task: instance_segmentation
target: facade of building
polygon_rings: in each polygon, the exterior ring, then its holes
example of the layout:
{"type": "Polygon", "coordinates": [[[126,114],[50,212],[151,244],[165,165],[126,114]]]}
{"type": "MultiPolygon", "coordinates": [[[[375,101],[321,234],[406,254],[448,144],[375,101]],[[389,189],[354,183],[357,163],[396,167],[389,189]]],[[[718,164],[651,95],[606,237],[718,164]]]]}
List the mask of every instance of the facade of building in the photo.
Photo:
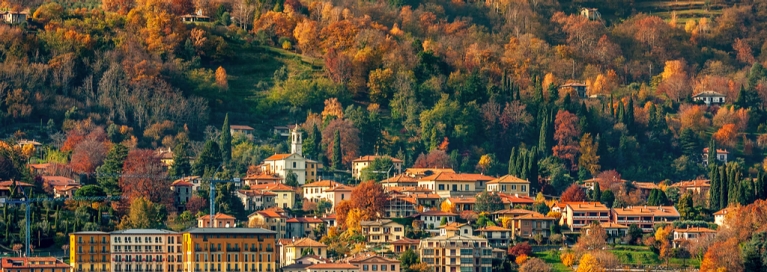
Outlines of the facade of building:
{"type": "Polygon", "coordinates": [[[406,174],[399,174],[388,178],[380,182],[381,186],[385,188],[394,187],[418,187],[418,180],[406,174]]]}
{"type": "Polygon", "coordinates": [[[318,263],[307,267],[305,271],[308,272],[357,272],[360,270],[357,266],[347,263],[318,263]]]}
{"type": "Polygon", "coordinates": [[[276,207],[275,199],[278,195],[270,191],[262,190],[238,190],[235,195],[241,200],[246,211],[262,210],[267,208],[276,207]]]}
{"type": "Polygon", "coordinates": [[[631,206],[628,207],[612,209],[612,222],[622,225],[628,226],[632,224],[636,224],[645,232],[653,232],[655,224],[664,223],[671,223],[680,219],[680,215],[674,206],[631,206]]]}
{"type": "Polygon", "coordinates": [[[723,94],[713,91],[704,91],[693,95],[693,100],[696,101],[700,101],[704,103],[709,106],[713,104],[714,105],[720,105],[726,103],[725,98],[727,97],[723,94]]]}
{"type": "Polygon", "coordinates": [[[250,271],[273,272],[277,270],[276,257],[276,241],[275,232],[259,228],[194,228],[183,234],[183,271],[213,271],[217,272],[232,271],[250,271]]]}
{"type": "Polygon", "coordinates": [[[417,204],[416,200],[410,196],[398,194],[391,194],[387,200],[385,208],[385,217],[391,218],[395,218],[408,217],[416,213],[415,207],[417,204]]]}
{"type": "Polygon", "coordinates": [[[114,271],[176,271],[181,270],[182,250],[181,252],[182,245],[181,234],[173,231],[154,229],[128,229],[110,233],[111,245],[111,266],[114,271]]]}
{"type": "Polygon", "coordinates": [[[249,220],[249,227],[257,227],[266,229],[275,232],[277,238],[287,238],[286,225],[287,216],[285,216],[281,210],[276,208],[271,208],[265,210],[257,211],[248,216],[249,220]]]}
{"type": "Polygon", "coordinates": [[[516,238],[531,238],[539,233],[544,237],[549,237],[551,225],[556,223],[556,218],[548,217],[536,212],[518,216],[512,218],[512,236],[516,238]]]}
{"type": "Polygon", "coordinates": [[[284,266],[294,264],[296,260],[306,255],[315,255],[323,258],[327,258],[327,245],[308,238],[301,238],[299,239],[293,238],[291,239],[279,239],[280,253],[280,266],[284,266]]]}
{"type": "Polygon", "coordinates": [[[324,190],[325,194],[324,200],[325,199],[331,203],[331,211],[342,201],[351,199],[351,194],[354,187],[347,186],[340,183],[338,186],[324,190]]]}
{"type": "MultiPolygon", "coordinates": [[[[601,223],[600,226],[604,230],[607,235],[607,243],[616,243],[621,241],[623,237],[627,235],[628,230],[628,226],[623,225],[610,222],[611,223],[601,223]]],[[[586,233],[590,235],[590,230],[593,225],[588,225],[582,229],[586,229],[586,233]]]]}
{"type": "Polygon", "coordinates": [[[701,240],[701,239],[713,237],[716,233],[716,231],[703,227],[689,227],[685,228],[680,228],[674,229],[674,234],[673,247],[676,248],[686,242],[697,242],[701,240]]]}
{"type": "MultiPolygon", "coordinates": [[[[716,160],[726,164],[728,161],[729,157],[729,153],[727,150],[721,149],[716,149],[716,160]]],[[[705,166],[709,165],[708,164],[709,148],[707,147],[703,149],[702,156],[702,161],[705,166]]]]}
{"type": "Polygon", "coordinates": [[[252,134],[255,129],[249,126],[245,125],[230,125],[230,134],[233,135],[237,134],[252,135],[252,134]]]}
{"type": "Polygon", "coordinates": [[[705,195],[707,194],[710,188],[710,180],[697,179],[699,180],[684,181],[672,184],[671,187],[679,188],[680,194],[684,194],[685,192],[702,194],[705,195]]]}
{"type": "Polygon", "coordinates": [[[323,171],[323,164],[318,161],[307,159],[306,162],[306,182],[308,183],[320,180],[321,174],[322,169],[323,171]]]}
{"type": "Polygon", "coordinates": [[[210,215],[205,215],[198,218],[198,222],[197,227],[200,228],[232,228],[236,227],[236,221],[235,217],[221,213],[217,213],[213,218],[213,226],[211,226],[210,215]]]}
{"type": "Polygon", "coordinates": [[[110,238],[110,234],[106,232],[96,231],[84,231],[70,234],[69,241],[70,265],[74,271],[92,272],[97,271],[111,271],[110,238]]]}
{"type": "Polygon", "coordinates": [[[492,272],[492,249],[486,239],[474,236],[438,236],[421,240],[419,248],[420,261],[432,268],[434,272],[457,272],[461,271],[488,272],[492,272]]]}
{"type": "Polygon", "coordinates": [[[391,160],[393,165],[391,172],[392,175],[396,175],[402,173],[402,167],[403,161],[399,159],[387,156],[368,155],[366,156],[362,156],[352,161],[352,176],[356,179],[360,180],[362,170],[368,167],[375,159],[382,158],[387,158],[391,160]]]}
{"type": "Polygon", "coordinates": [[[399,240],[403,237],[405,237],[404,226],[389,219],[380,219],[373,221],[364,221],[360,222],[362,233],[367,237],[368,243],[377,244],[388,243],[399,240]]]}
{"type": "Polygon", "coordinates": [[[450,168],[446,168],[442,167],[443,168],[407,168],[405,171],[405,175],[418,179],[436,174],[443,173],[455,173],[455,171],[454,170],[450,168]]]}
{"type": "Polygon", "coordinates": [[[70,272],[71,266],[53,257],[5,257],[0,260],[0,271],[3,272],[70,272]]]}
{"type": "Polygon", "coordinates": [[[390,243],[390,249],[393,253],[398,254],[400,254],[408,250],[412,250],[415,252],[417,252],[420,241],[419,239],[412,239],[405,237],[401,239],[390,243]]]}
{"type": "Polygon", "coordinates": [[[188,203],[191,198],[193,194],[193,189],[194,185],[190,182],[184,179],[180,179],[175,181],[171,184],[171,189],[174,193],[174,198],[175,196],[174,202],[177,208],[181,210],[185,210],[186,203],[188,203]]]}
{"type": "Polygon", "coordinates": [[[381,256],[370,254],[361,254],[361,255],[341,261],[353,265],[358,268],[357,272],[369,272],[373,271],[390,272],[400,272],[400,260],[392,259],[381,256]]]}
{"type": "Polygon", "coordinates": [[[318,181],[303,185],[303,198],[315,202],[319,202],[319,200],[325,199],[327,196],[326,191],[337,186],[342,185],[334,181],[328,180],[324,180],[322,181],[318,181]]]}
{"type": "Polygon", "coordinates": [[[496,178],[479,174],[459,174],[443,172],[434,175],[423,177],[418,180],[418,186],[432,190],[436,194],[443,198],[463,196],[473,196],[480,192],[485,191],[488,183],[496,178]]]}
{"type": "Polygon", "coordinates": [[[472,236],[474,231],[470,224],[453,222],[439,227],[440,230],[439,235],[442,236],[452,237],[453,236],[472,236]]]}
{"type": "Polygon", "coordinates": [[[307,159],[302,156],[302,134],[298,131],[297,128],[291,131],[291,154],[276,154],[265,159],[261,166],[262,168],[262,172],[271,175],[277,175],[284,181],[288,174],[295,174],[297,178],[298,183],[302,185],[306,183],[306,169],[307,159]]]}
{"type": "Polygon", "coordinates": [[[477,229],[481,237],[483,237],[487,239],[490,246],[496,248],[506,248],[511,246],[512,231],[506,228],[495,226],[489,226],[477,229]]]}
{"type": "Polygon", "coordinates": [[[564,202],[565,208],[561,211],[562,216],[560,224],[569,226],[571,232],[579,232],[581,228],[595,221],[602,223],[611,222],[610,209],[603,204],[598,202],[564,202]]]}
{"type": "MultiPolygon", "coordinates": [[[[321,219],[316,217],[294,217],[286,220],[286,228],[287,236],[292,238],[297,237],[307,237],[313,230],[318,229],[319,226],[326,223],[321,219]]],[[[322,235],[320,232],[318,235],[322,235]]]]}
{"type": "Polygon", "coordinates": [[[511,175],[506,175],[499,178],[490,181],[487,185],[487,192],[495,192],[508,194],[515,195],[525,196],[529,196],[530,182],[511,175]]]}
{"type": "Polygon", "coordinates": [[[434,229],[438,228],[440,226],[443,219],[444,218],[447,223],[455,222],[457,214],[448,212],[444,212],[439,210],[430,210],[419,213],[417,218],[424,223],[425,228],[434,229]]]}
{"type": "Polygon", "coordinates": [[[725,224],[725,220],[727,216],[728,213],[732,212],[735,208],[731,207],[729,207],[718,211],[713,214],[714,216],[714,222],[719,226],[724,226],[725,224]]]}
{"type": "Polygon", "coordinates": [[[295,208],[296,200],[296,188],[280,183],[268,183],[264,184],[251,185],[250,189],[253,190],[266,191],[271,192],[275,194],[273,201],[274,201],[275,206],[284,209],[291,208],[295,208]]]}

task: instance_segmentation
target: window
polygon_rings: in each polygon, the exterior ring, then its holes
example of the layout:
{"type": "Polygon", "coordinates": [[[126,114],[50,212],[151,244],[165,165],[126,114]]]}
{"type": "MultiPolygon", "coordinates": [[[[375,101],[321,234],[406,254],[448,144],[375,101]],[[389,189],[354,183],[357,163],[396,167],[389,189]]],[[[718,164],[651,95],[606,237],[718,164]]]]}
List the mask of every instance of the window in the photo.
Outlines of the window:
{"type": "Polygon", "coordinates": [[[504,192],[508,189],[506,189],[506,185],[501,185],[501,191],[505,191],[504,192]]]}
{"type": "Polygon", "coordinates": [[[458,191],[457,186],[458,185],[453,184],[452,187],[452,191],[458,191]]]}
{"type": "Polygon", "coordinates": [[[293,162],[293,168],[296,168],[296,162],[293,162]]]}
{"type": "Polygon", "coordinates": [[[465,186],[465,189],[463,190],[468,191],[471,189],[469,189],[469,185],[467,183],[465,186]]]}
{"type": "Polygon", "coordinates": [[[381,265],[381,271],[387,271],[387,266],[385,265],[381,265]]]}
{"type": "Polygon", "coordinates": [[[378,265],[372,265],[372,271],[377,271],[378,269],[378,265]]]}
{"type": "Polygon", "coordinates": [[[363,271],[368,271],[369,270],[369,266],[367,265],[363,265],[363,271]]]}
{"type": "Polygon", "coordinates": [[[283,194],[283,199],[287,199],[287,194],[283,194]]]}
{"type": "Polygon", "coordinates": [[[438,190],[446,190],[444,188],[444,184],[439,184],[438,186],[438,190]]]}
{"type": "Polygon", "coordinates": [[[515,185],[511,185],[511,190],[517,190],[517,186],[515,185]]]}
{"type": "Polygon", "coordinates": [[[522,192],[526,192],[526,185],[521,185],[521,190],[522,192]]]}

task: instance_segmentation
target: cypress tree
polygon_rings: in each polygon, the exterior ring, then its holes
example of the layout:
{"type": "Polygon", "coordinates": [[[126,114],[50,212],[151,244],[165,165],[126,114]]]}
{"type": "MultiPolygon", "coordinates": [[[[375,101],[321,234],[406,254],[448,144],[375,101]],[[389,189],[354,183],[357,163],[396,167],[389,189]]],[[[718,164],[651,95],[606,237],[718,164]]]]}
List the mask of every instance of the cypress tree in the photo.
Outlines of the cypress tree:
{"type": "Polygon", "coordinates": [[[713,166],[709,166],[709,171],[710,185],[711,183],[710,189],[709,208],[712,210],[718,210],[720,207],[720,196],[719,192],[720,188],[720,182],[718,173],[719,173],[715,165],[713,166]]]}
{"type": "Polygon", "coordinates": [[[719,176],[720,180],[719,185],[719,202],[720,204],[719,209],[723,209],[727,207],[729,202],[728,199],[728,190],[727,171],[727,167],[728,166],[724,165],[720,167],[719,168],[719,176]]]}
{"type": "Polygon", "coordinates": [[[518,150],[515,167],[516,175],[514,176],[520,177],[518,178],[524,179],[523,175],[524,175],[523,171],[525,166],[525,160],[524,153],[525,155],[525,150],[521,149],[519,150],[518,150]]]}
{"type": "Polygon", "coordinates": [[[546,115],[544,114],[542,119],[540,123],[541,124],[539,133],[538,146],[538,150],[544,154],[544,155],[548,154],[549,148],[548,143],[547,145],[547,140],[549,136],[548,133],[548,121],[546,115]]]}
{"type": "Polygon", "coordinates": [[[538,183],[539,168],[538,163],[538,156],[537,152],[536,147],[533,147],[530,152],[529,155],[530,156],[529,163],[530,164],[528,176],[528,180],[530,183],[531,188],[535,186],[537,189],[538,183]]]}
{"type": "Polygon", "coordinates": [[[610,115],[614,117],[615,117],[615,110],[614,105],[613,96],[611,93],[609,101],[609,105],[610,115]]]}
{"type": "Polygon", "coordinates": [[[732,165],[729,170],[730,172],[728,179],[728,197],[729,203],[736,203],[739,201],[740,183],[739,177],[739,173],[737,165],[732,165]]]}
{"type": "Polygon", "coordinates": [[[231,147],[232,140],[232,136],[230,130],[230,125],[229,123],[228,112],[225,117],[220,138],[221,157],[226,164],[231,160],[231,156],[232,146],[231,147]]]}
{"type": "Polygon", "coordinates": [[[536,75],[536,76],[533,77],[535,96],[535,100],[538,104],[544,101],[543,89],[542,84],[540,77],[536,75]]]}
{"type": "Polygon", "coordinates": [[[716,165],[717,160],[716,157],[716,143],[713,137],[712,137],[709,144],[708,148],[707,159],[707,164],[710,165],[716,165]]]}
{"type": "Polygon", "coordinates": [[[180,142],[174,147],[173,152],[173,164],[170,168],[168,174],[171,177],[175,179],[176,178],[187,176],[191,174],[191,166],[186,149],[186,142],[180,142]]]}
{"type": "Polygon", "coordinates": [[[760,171],[757,176],[757,179],[755,185],[755,194],[757,199],[765,199],[767,195],[765,191],[765,176],[764,172],[760,171]]]}
{"type": "Polygon", "coordinates": [[[618,103],[617,116],[616,118],[618,122],[624,123],[625,120],[624,119],[625,112],[624,105],[620,100],[618,103]]]}
{"type": "Polygon", "coordinates": [[[332,165],[334,169],[342,169],[342,158],[341,145],[340,132],[337,130],[334,135],[333,150],[332,156],[331,161],[332,159],[332,165]]]}
{"type": "Polygon", "coordinates": [[[594,185],[594,187],[592,195],[593,195],[592,200],[597,201],[597,202],[601,201],[601,190],[600,186],[598,182],[597,181],[594,185]]]}
{"type": "Polygon", "coordinates": [[[691,158],[697,155],[695,154],[700,154],[700,148],[698,139],[694,132],[689,128],[685,128],[680,134],[679,140],[681,149],[683,154],[691,158]]]}
{"type": "Polygon", "coordinates": [[[658,198],[656,189],[652,189],[649,194],[647,201],[647,205],[649,205],[653,206],[657,205],[657,198],[658,198]]]}
{"type": "Polygon", "coordinates": [[[118,143],[111,147],[102,165],[96,168],[97,175],[96,179],[99,184],[107,193],[112,195],[120,193],[120,190],[118,180],[119,180],[118,176],[122,171],[124,162],[129,152],[128,148],[123,145],[118,143]]]}
{"type": "Polygon", "coordinates": [[[515,166],[516,164],[516,147],[513,147],[511,151],[511,152],[508,165],[508,174],[516,176],[515,166]]]}
{"type": "Polygon", "coordinates": [[[558,89],[554,84],[550,84],[547,88],[548,88],[549,96],[549,100],[550,102],[554,102],[558,100],[559,98],[559,94],[558,89]]]}
{"type": "Polygon", "coordinates": [[[634,124],[634,106],[633,97],[629,97],[628,105],[626,107],[626,117],[625,115],[627,129],[628,127],[630,131],[634,124]]]}

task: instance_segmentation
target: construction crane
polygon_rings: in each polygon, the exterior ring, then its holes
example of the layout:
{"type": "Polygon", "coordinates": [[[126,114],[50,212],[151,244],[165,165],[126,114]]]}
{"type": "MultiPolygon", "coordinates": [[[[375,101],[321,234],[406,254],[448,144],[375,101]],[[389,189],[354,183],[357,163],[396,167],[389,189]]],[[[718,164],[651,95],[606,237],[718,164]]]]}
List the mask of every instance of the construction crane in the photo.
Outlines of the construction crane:
{"type": "Polygon", "coordinates": [[[24,204],[25,206],[25,253],[25,257],[29,257],[30,252],[31,238],[31,232],[32,232],[30,224],[31,203],[35,203],[48,201],[55,202],[62,202],[66,200],[85,201],[97,201],[114,200],[121,199],[123,196],[113,196],[91,197],[69,198],[31,198],[27,197],[28,194],[22,189],[22,196],[20,199],[16,199],[0,198],[0,204],[4,205],[13,204],[24,204]]]}

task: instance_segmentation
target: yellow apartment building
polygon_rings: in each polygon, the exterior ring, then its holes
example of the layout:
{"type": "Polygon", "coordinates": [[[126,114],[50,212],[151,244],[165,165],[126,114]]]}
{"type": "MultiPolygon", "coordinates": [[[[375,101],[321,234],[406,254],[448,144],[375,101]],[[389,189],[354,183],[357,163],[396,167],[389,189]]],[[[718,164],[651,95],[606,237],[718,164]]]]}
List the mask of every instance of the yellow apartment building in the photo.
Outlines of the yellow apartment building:
{"type": "Polygon", "coordinates": [[[195,228],[187,231],[183,234],[183,263],[184,271],[195,272],[251,271],[268,272],[274,272],[276,268],[276,232],[258,228],[195,228]]]}
{"type": "Polygon", "coordinates": [[[69,247],[70,253],[70,264],[73,271],[78,272],[104,272],[111,271],[110,244],[110,234],[106,232],[96,231],[84,231],[70,234],[70,243],[69,247]]]}

